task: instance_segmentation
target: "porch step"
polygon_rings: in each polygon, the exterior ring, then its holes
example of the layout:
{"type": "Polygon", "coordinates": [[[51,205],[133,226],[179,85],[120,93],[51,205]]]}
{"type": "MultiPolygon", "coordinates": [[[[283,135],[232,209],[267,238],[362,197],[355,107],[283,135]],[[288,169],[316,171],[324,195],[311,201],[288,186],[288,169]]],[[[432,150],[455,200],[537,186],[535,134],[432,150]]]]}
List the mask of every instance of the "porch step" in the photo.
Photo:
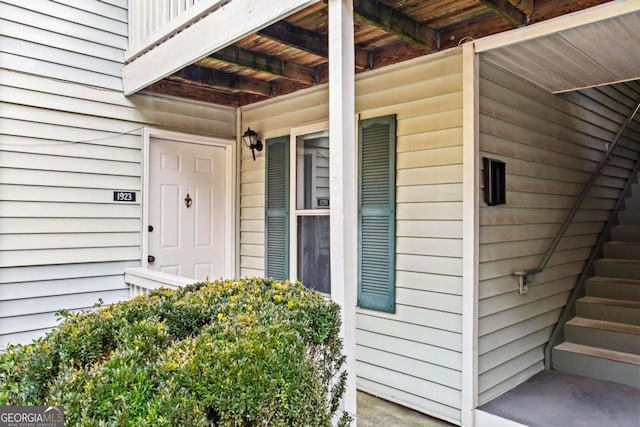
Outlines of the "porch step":
{"type": "Polygon", "coordinates": [[[612,322],[625,323],[635,325],[640,325],[640,301],[623,300],[608,298],[603,298],[590,296],[586,296],[576,300],[576,316],[581,317],[612,322]]]}
{"type": "Polygon", "coordinates": [[[613,242],[614,241],[640,242],[640,225],[616,225],[611,228],[611,234],[613,242]]]}
{"type": "Polygon", "coordinates": [[[626,324],[578,317],[576,317],[565,323],[565,338],[568,342],[622,352],[631,354],[640,355],[640,326],[626,324]]]}
{"type": "Polygon", "coordinates": [[[626,242],[612,241],[604,244],[604,256],[607,258],[630,259],[640,259],[640,242],[626,242]]]}
{"type": "Polygon", "coordinates": [[[621,299],[624,300],[640,301],[640,280],[604,277],[595,276],[586,280],[586,294],[590,296],[605,298],[621,299]]]}
{"type": "Polygon", "coordinates": [[[585,376],[601,380],[616,382],[640,389],[640,355],[637,355],[568,342],[564,342],[553,348],[554,369],[573,374],[585,376]]]}
{"type": "Polygon", "coordinates": [[[626,210],[618,212],[618,221],[621,226],[631,226],[636,225],[636,226],[640,225],[640,210],[626,210]]]}
{"type": "Polygon", "coordinates": [[[595,276],[585,280],[585,296],[575,302],[575,317],[563,325],[565,342],[553,347],[551,356],[553,368],[567,373],[620,383],[640,389],[640,183],[636,182],[632,184],[630,196],[624,198],[624,209],[617,213],[618,225],[611,227],[611,240],[603,244],[602,249],[603,257],[595,262],[595,276]]]}
{"type": "Polygon", "coordinates": [[[603,258],[596,261],[595,266],[595,272],[597,276],[613,277],[631,279],[640,279],[640,260],[638,259],[603,258]]]}

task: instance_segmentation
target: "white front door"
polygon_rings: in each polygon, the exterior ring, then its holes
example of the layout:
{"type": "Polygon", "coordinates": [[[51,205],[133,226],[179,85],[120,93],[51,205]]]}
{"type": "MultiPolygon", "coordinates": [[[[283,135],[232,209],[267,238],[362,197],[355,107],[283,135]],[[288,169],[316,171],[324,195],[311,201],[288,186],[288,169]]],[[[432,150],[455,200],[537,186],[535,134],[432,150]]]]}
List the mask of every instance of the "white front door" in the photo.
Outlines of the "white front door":
{"type": "Polygon", "coordinates": [[[148,268],[175,275],[195,279],[200,281],[208,277],[212,280],[225,275],[226,257],[231,256],[231,248],[226,248],[225,211],[226,192],[225,147],[179,142],[151,137],[149,147],[149,159],[148,254],[148,268]]]}

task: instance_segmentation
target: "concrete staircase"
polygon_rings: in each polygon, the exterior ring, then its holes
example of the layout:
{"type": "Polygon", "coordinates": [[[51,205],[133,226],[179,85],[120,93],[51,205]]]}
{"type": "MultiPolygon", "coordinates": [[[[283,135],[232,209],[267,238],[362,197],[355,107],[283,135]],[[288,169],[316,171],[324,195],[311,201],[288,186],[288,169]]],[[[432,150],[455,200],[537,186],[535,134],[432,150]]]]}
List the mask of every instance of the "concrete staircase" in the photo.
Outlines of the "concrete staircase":
{"type": "Polygon", "coordinates": [[[552,349],[553,368],[568,373],[625,384],[634,387],[640,388],[640,184],[636,183],[632,185],[631,196],[625,199],[625,209],[618,212],[618,224],[611,229],[612,240],[604,244],[603,251],[604,257],[595,262],[595,276],[587,280],[585,291],[586,295],[576,301],[576,316],[564,325],[565,341],[552,349]]]}

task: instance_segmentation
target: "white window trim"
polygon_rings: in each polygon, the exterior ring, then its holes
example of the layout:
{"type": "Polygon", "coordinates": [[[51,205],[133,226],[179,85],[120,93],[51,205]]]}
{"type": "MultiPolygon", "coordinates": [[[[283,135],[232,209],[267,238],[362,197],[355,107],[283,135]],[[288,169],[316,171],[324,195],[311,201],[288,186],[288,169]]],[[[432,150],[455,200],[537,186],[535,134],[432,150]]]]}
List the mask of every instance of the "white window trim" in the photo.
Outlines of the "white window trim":
{"type": "Polygon", "coordinates": [[[142,211],[141,232],[142,244],[141,267],[148,269],[149,241],[148,229],[149,221],[149,181],[150,143],[151,137],[179,142],[222,147],[225,151],[225,167],[226,171],[225,182],[225,246],[229,252],[229,256],[225,257],[224,276],[230,278],[235,277],[236,251],[236,234],[235,229],[236,223],[235,219],[236,213],[236,155],[235,140],[211,137],[146,127],[143,130],[143,146],[142,153],[143,157],[142,164],[143,168],[142,183],[142,211]]]}
{"type": "Polygon", "coordinates": [[[297,209],[297,184],[296,180],[297,174],[297,137],[299,136],[322,131],[329,130],[329,121],[323,121],[290,129],[290,155],[289,159],[290,173],[289,181],[290,185],[289,192],[289,259],[289,276],[291,281],[298,281],[297,268],[297,218],[300,216],[328,216],[331,209],[297,209]]]}

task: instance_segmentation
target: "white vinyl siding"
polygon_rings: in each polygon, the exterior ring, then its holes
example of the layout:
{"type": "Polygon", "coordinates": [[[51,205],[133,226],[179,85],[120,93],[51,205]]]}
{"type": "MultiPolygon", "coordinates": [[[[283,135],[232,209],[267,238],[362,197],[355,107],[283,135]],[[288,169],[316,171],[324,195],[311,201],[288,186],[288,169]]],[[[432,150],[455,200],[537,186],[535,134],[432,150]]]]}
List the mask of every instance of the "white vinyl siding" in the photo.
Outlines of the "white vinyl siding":
{"type": "Polygon", "coordinates": [[[40,0],[36,1],[3,0],[0,4],[0,15],[4,21],[0,38],[0,60],[5,68],[103,88],[122,90],[122,84],[120,76],[124,52],[127,47],[127,32],[126,9],[101,3],[95,0],[81,3],[81,9],[76,2],[68,1],[57,2],[40,0]],[[105,16],[89,10],[98,5],[103,6],[95,9],[109,9],[110,13],[105,16]]]}
{"type": "MultiPolygon", "coordinates": [[[[356,111],[361,119],[397,114],[396,207],[396,314],[391,314],[358,308],[357,321],[358,388],[410,407],[459,423],[461,394],[462,226],[462,67],[461,50],[456,49],[356,76],[356,111]]],[[[240,205],[240,275],[260,276],[264,275],[264,153],[259,153],[256,162],[252,160],[250,151],[242,147],[240,205]]],[[[291,128],[328,119],[328,95],[326,85],[242,108],[242,129],[249,127],[258,131],[262,140],[289,134],[291,128]]]]}
{"type": "Polygon", "coordinates": [[[609,214],[640,151],[640,137],[638,121],[632,124],[636,131],[627,131],[621,141],[622,146],[616,150],[579,211],[545,270],[536,276],[526,295],[517,295],[518,283],[512,272],[536,267],[585,184],[605,152],[605,144],[611,141],[640,96],[640,83],[627,83],[554,96],[481,60],[480,75],[480,155],[506,161],[506,205],[487,207],[481,194],[480,224],[479,311],[479,400],[482,404],[512,388],[543,369],[543,349],[609,214]]]}
{"type": "Polygon", "coordinates": [[[179,100],[142,95],[123,97],[120,76],[124,51],[127,47],[126,1],[0,1],[0,199],[0,348],[11,342],[24,342],[38,336],[55,324],[55,311],[63,308],[74,310],[90,308],[100,298],[106,303],[128,298],[129,293],[123,275],[124,267],[139,265],[141,254],[141,225],[142,127],[149,126],[230,138],[235,135],[235,109],[179,100]],[[113,203],[113,190],[136,191],[136,203],[113,203]]]}

